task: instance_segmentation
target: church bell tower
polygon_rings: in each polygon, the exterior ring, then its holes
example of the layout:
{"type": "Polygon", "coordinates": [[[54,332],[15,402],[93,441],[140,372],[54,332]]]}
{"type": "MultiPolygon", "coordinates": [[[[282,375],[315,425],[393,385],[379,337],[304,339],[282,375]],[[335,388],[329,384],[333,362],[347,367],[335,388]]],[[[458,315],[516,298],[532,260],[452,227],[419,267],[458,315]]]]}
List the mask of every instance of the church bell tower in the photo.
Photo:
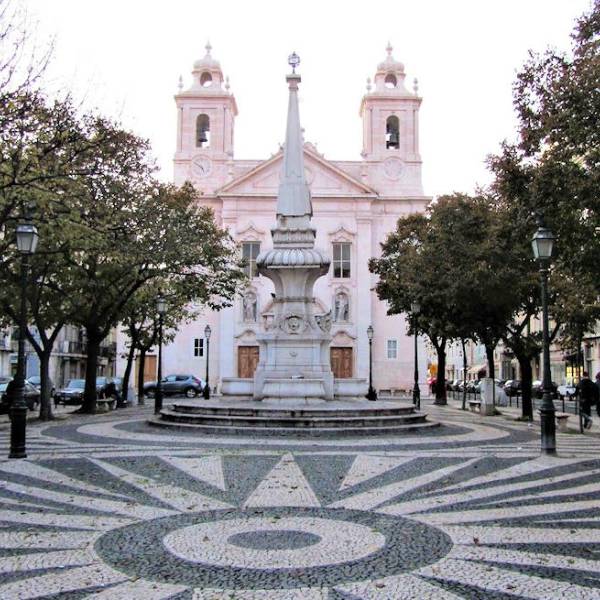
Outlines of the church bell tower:
{"type": "Polygon", "coordinates": [[[175,98],[178,113],[177,128],[176,151],[174,161],[174,183],[180,185],[189,180],[202,191],[212,191],[227,181],[228,164],[233,162],[234,136],[234,121],[237,114],[237,107],[234,96],[230,93],[228,80],[224,79],[220,64],[211,55],[211,46],[207,43],[205,56],[194,63],[192,73],[192,85],[185,91],[180,77],[179,91],[175,98]]]}
{"type": "Polygon", "coordinates": [[[415,78],[412,92],[405,87],[405,76],[404,64],[394,59],[391,46],[388,42],[386,59],[378,65],[373,84],[369,78],[367,82],[367,91],[362,99],[360,110],[363,126],[363,144],[362,157],[365,162],[378,170],[381,169],[384,181],[390,184],[390,191],[397,188],[397,183],[401,181],[409,185],[404,192],[411,193],[422,193],[421,178],[421,162],[418,127],[419,110],[422,100],[418,93],[418,84],[415,78]]]}

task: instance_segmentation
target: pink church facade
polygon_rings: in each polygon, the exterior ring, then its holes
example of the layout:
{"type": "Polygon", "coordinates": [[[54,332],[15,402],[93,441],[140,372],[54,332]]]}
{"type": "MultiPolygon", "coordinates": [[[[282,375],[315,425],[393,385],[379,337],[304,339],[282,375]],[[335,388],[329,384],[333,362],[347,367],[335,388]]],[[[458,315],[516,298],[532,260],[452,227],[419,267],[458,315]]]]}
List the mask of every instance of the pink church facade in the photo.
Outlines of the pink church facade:
{"type": "MultiPolygon", "coordinates": [[[[358,111],[363,124],[361,161],[337,161],[324,157],[311,143],[304,143],[305,174],[311,189],[317,245],[333,260],[328,274],[317,281],[315,291],[316,312],[325,313],[331,309],[331,360],[335,378],[368,378],[369,363],[368,326],[373,325],[373,385],[380,390],[411,389],[414,366],[414,341],[407,337],[404,316],[387,316],[385,303],[378,300],[373,288],[377,280],[368,271],[368,259],[380,254],[380,245],[402,215],[423,210],[429,201],[422,188],[418,128],[421,99],[415,84],[412,90],[406,89],[404,66],[393,58],[390,46],[385,60],[378,65],[372,86],[369,80],[358,111]]],[[[219,312],[207,311],[195,322],[182,325],[174,341],[163,349],[163,373],[190,373],[205,378],[206,361],[205,325],[210,325],[210,384],[219,390],[222,378],[251,378],[258,358],[257,334],[267,326],[272,316],[272,283],[256,273],[254,260],[259,251],[270,248],[282,159],[282,151],[265,160],[235,160],[234,155],[234,133],[237,108],[235,98],[208,46],[206,57],[194,63],[192,85],[176,94],[177,134],[174,162],[174,182],[179,185],[190,180],[200,193],[202,202],[213,209],[217,222],[230,232],[248,263],[249,283],[232,307],[219,312]]],[[[283,133],[283,123],[272,123],[274,143],[283,133]]],[[[425,353],[420,351],[421,382],[425,379],[425,353]]],[[[357,119],[357,145],[360,133],[357,119]]]]}

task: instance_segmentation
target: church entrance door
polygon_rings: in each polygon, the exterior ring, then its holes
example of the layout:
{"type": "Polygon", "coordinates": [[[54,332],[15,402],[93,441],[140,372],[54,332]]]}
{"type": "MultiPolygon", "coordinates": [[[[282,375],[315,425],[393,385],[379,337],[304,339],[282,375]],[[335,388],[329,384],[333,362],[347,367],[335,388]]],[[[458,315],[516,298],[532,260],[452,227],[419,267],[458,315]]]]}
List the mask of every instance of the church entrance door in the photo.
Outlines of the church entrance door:
{"type": "Polygon", "coordinates": [[[351,378],[353,370],[352,366],[353,364],[353,349],[349,347],[331,347],[330,351],[331,363],[331,367],[333,372],[334,378],[351,378]]]}
{"type": "Polygon", "coordinates": [[[259,361],[259,346],[238,346],[238,377],[243,378],[253,378],[259,361]]]}

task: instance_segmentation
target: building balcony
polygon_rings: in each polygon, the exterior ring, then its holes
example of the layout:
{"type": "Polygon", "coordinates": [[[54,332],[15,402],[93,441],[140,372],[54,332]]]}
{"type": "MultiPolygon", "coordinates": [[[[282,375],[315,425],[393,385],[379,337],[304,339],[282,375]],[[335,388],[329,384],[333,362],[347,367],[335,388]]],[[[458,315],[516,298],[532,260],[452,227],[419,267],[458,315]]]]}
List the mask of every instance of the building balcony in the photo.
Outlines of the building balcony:
{"type": "Polygon", "coordinates": [[[113,358],[116,356],[117,345],[116,342],[109,342],[100,346],[100,357],[113,358]]]}

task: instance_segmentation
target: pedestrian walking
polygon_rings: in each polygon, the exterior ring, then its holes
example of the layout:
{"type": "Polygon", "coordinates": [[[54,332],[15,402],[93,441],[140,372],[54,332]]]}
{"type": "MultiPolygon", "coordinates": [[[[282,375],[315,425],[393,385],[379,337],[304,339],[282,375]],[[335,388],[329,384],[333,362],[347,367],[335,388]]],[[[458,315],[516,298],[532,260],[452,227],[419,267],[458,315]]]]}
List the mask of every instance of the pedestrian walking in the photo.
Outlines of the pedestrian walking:
{"type": "Polygon", "coordinates": [[[599,388],[590,380],[588,371],[584,371],[580,380],[576,388],[576,395],[580,401],[580,410],[584,420],[584,427],[589,430],[592,426],[591,407],[598,404],[599,395],[599,388]]]}

